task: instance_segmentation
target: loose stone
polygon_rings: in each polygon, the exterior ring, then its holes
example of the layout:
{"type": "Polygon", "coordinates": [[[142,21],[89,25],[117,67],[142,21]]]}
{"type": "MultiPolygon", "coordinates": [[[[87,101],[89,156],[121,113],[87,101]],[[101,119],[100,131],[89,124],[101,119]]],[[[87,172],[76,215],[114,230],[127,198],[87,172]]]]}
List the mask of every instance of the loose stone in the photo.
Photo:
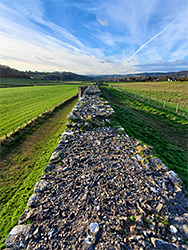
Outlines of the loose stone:
{"type": "Polygon", "coordinates": [[[177,228],[172,225],[169,227],[171,233],[176,234],[178,232],[177,228]]]}
{"type": "Polygon", "coordinates": [[[185,194],[185,189],[181,180],[175,172],[169,170],[160,159],[152,157],[152,147],[143,145],[136,139],[128,136],[120,124],[112,128],[114,111],[108,103],[100,97],[100,91],[97,85],[91,85],[80,99],[68,117],[67,127],[54,151],[50,160],[40,181],[36,183],[35,190],[28,202],[28,207],[19,220],[19,224],[10,233],[6,241],[6,248],[34,250],[39,249],[58,249],[65,250],[74,249],[89,250],[122,249],[133,250],[174,249],[185,250],[186,240],[188,236],[188,215],[187,211],[188,201],[185,194]],[[27,223],[29,225],[21,225],[27,223]]]}

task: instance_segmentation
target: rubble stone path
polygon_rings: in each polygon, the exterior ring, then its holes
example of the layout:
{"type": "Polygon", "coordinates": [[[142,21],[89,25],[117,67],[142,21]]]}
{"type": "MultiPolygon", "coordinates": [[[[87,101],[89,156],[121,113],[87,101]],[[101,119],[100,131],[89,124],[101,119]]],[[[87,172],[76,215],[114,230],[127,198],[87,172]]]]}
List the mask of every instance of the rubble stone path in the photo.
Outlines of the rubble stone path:
{"type": "Polygon", "coordinates": [[[152,148],[142,144],[134,138],[130,138],[119,125],[113,129],[111,125],[114,111],[105,100],[99,97],[100,91],[96,85],[92,85],[86,90],[84,95],[68,116],[67,130],[62,134],[60,142],[52,155],[51,159],[45,170],[46,174],[41,176],[41,180],[37,183],[33,194],[28,201],[28,207],[20,218],[18,225],[13,228],[6,241],[6,250],[25,249],[29,250],[44,249],[81,249],[85,250],[104,249],[160,249],[164,250],[187,249],[188,229],[188,201],[185,197],[185,189],[181,180],[175,172],[171,171],[158,159],[152,156],[152,148]]]}

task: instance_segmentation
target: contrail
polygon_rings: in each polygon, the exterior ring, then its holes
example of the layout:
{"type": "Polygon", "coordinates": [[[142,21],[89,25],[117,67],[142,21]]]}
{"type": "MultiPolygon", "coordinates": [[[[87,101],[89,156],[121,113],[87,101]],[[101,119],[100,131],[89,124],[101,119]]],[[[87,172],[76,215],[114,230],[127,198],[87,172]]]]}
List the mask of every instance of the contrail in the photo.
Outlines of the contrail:
{"type": "Polygon", "coordinates": [[[135,52],[131,55],[134,56],[140,51],[148,44],[152,41],[157,37],[171,26],[178,18],[175,18],[171,23],[167,25],[164,29],[157,34],[144,44],[138,49],[137,48],[136,52],[135,52]]]}

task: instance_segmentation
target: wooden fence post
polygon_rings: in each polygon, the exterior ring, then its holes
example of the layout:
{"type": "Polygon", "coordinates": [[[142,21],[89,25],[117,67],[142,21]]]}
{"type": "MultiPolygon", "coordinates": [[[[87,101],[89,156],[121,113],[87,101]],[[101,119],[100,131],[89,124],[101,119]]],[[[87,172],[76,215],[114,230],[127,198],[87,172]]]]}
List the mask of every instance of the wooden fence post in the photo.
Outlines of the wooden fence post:
{"type": "Polygon", "coordinates": [[[164,99],[163,109],[165,109],[166,103],[166,101],[164,99]]]}
{"type": "Polygon", "coordinates": [[[155,98],[155,107],[157,103],[157,98],[155,98]]]}
{"type": "Polygon", "coordinates": [[[178,115],[179,103],[177,103],[176,111],[176,115],[177,113],[178,115]]]}

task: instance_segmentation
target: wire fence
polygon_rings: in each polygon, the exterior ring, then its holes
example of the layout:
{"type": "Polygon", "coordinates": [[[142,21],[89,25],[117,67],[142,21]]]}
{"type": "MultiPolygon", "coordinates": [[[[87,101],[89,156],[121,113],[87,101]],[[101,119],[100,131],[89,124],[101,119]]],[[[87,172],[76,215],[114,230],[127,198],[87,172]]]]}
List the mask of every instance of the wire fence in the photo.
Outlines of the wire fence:
{"type": "Polygon", "coordinates": [[[161,100],[155,97],[149,96],[139,95],[135,93],[132,93],[115,86],[110,86],[117,89],[124,93],[130,97],[140,101],[144,103],[163,110],[176,114],[176,115],[186,117],[184,118],[188,119],[188,105],[184,104],[169,102],[165,100],[161,100]]]}

